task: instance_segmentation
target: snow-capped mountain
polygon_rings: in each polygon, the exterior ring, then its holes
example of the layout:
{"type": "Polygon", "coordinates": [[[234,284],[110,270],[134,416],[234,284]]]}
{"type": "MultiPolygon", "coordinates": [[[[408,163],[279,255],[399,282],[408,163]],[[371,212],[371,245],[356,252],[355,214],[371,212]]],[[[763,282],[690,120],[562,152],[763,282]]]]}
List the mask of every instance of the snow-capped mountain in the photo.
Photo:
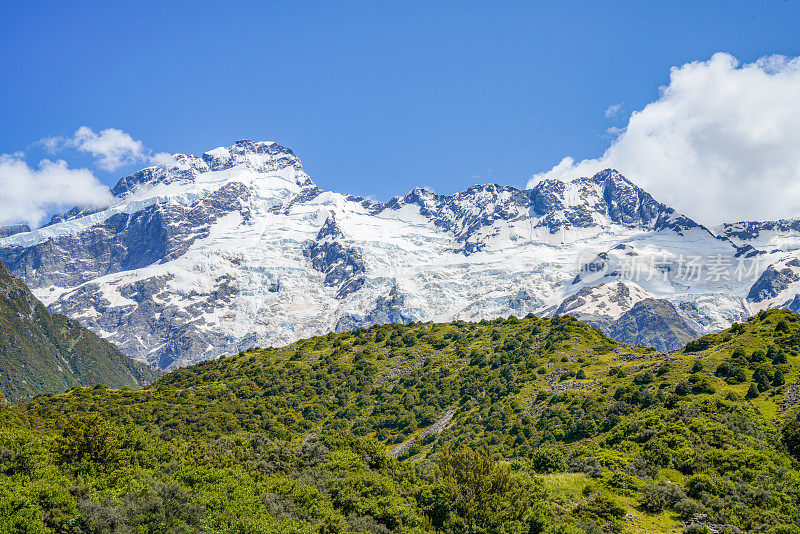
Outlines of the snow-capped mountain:
{"type": "Polygon", "coordinates": [[[800,289],[799,238],[790,223],[739,223],[711,231],[664,205],[612,169],[568,182],[544,181],[527,191],[500,185],[477,185],[455,195],[438,195],[421,188],[385,203],[319,189],[290,150],[275,143],[243,141],[196,156],[175,154],[171,163],[147,168],[122,179],[113,190],[115,202],[103,210],[74,209],[37,230],[0,228],[0,260],[25,281],[51,310],[69,315],[118,345],[127,355],[167,370],[252,346],[280,345],[308,336],[386,322],[437,321],[561,313],[575,315],[626,341],[652,342],[665,327],[666,316],[681,323],[659,348],[671,348],[695,335],[721,329],[763,307],[789,304],[800,289]],[[694,278],[692,267],[699,262],[701,274],[694,278]],[[737,277],[734,268],[751,270],[737,277]]]}

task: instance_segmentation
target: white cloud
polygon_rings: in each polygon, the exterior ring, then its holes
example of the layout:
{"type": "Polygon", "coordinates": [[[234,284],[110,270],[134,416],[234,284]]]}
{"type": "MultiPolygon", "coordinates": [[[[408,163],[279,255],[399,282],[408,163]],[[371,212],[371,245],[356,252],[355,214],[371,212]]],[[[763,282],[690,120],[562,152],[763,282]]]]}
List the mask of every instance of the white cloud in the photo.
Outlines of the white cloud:
{"type": "Polygon", "coordinates": [[[627,125],[601,157],[579,161],[567,157],[551,170],[534,176],[529,183],[529,188],[544,178],[570,179],[579,176],[587,176],[605,168],[615,168],[646,189],[659,199],[705,224],[747,219],[771,219],[800,215],[800,59],[773,55],[743,66],[729,54],[717,53],[708,61],[689,63],[671,70],[669,85],[661,88],[660,97],[640,111],[632,113],[627,125]]]}
{"type": "Polygon", "coordinates": [[[62,147],[64,142],[63,138],[59,137],[52,136],[40,140],[39,143],[44,146],[48,153],[53,154],[57,153],[62,147]]]}
{"type": "Polygon", "coordinates": [[[114,171],[128,164],[146,160],[144,146],[141,141],[134,140],[130,135],[118,129],[109,128],[96,133],[90,128],[82,126],[75,133],[71,142],[80,151],[89,153],[96,158],[99,167],[108,171],[114,171]]]}
{"type": "Polygon", "coordinates": [[[131,135],[119,129],[109,128],[96,132],[86,126],[82,126],[75,131],[71,138],[55,137],[48,137],[38,141],[49,153],[54,154],[66,148],[74,148],[80,151],[91,154],[96,160],[97,166],[104,170],[112,172],[130,164],[143,162],[147,163],[158,164],[171,161],[171,155],[164,153],[153,154],[150,150],[146,149],[141,141],[133,139],[131,135]]]}
{"type": "Polygon", "coordinates": [[[155,154],[149,158],[150,162],[156,165],[159,165],[167,167],[173,167],[179,164],[173,155],[166,152],[160,152],[155,154]]]}
{"type": "Polygon", "coordinates": [[[107,187],[103,186],[88,169],[70,169],[65,161],[42,160],[37,168],[31,168],[24,160],[24,154],[0,154],[0,224],[8,224],[23,221],[33,227],[38,226],[52,212],[61,208],[70,208],[76,205],[88,207],[101,207],[111,202],[112,197],[107,187]]]}
{"type": "Polygon", "coordinates": [[[609,106],[605,111],[605,114],[606,118],[612,118],[616,116],[622,111],[622,107],[623,107],[621,103],[620,103],[609,106]]]}

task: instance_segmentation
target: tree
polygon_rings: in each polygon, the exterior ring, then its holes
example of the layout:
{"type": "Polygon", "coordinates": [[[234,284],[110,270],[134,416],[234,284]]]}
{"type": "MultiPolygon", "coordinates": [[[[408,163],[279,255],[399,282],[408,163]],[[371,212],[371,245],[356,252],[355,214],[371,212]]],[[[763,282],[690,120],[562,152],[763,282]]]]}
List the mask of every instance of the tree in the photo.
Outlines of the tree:
{"type": "Polygon", "coordinates": [[[756,384],[755,383],[751,383],[747,393],[745,397],[747,399],[751,399],[755,398],[759,396],[759,390],[756,384]]]}

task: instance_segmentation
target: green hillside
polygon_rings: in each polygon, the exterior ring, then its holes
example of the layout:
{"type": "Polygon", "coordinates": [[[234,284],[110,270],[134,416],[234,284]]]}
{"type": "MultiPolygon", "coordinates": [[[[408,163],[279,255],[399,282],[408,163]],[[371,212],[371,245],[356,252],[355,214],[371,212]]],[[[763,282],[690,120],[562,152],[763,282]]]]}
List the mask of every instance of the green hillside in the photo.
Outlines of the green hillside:
{"type": "Polygon", "coordinates": [[[257,349],[172,372],[145,390],[78,388],[62,394],[42,396],[6,410],[0,444],[3,494],[20,496],[0,502],[0,516],[17,525],[41,525],[41,530],[6,530],[12,532],[527,532],[570,533],[635,532],[800,532],[800,454],[800,429],[797,420],[800,316],[772,310],[723,332],[690,343],[686,350],[668,354],[618,343],[571,318],[498,320],[473,323],[387,325],[304,340],[284,348],[257,349]]]}
{"type": "Polygon", "coordinates": [[[126,357],[115,347],[73,320],[61,315],[50,314],[21,281],[17,279],[0,262],[0,392],[7,400],[18,402],[42,393],[58,392],[77,386],[90,386],[101,383],[114,388],[126,386],[137,387],[151,383],[160,375],[156,370],[126,357]]]}

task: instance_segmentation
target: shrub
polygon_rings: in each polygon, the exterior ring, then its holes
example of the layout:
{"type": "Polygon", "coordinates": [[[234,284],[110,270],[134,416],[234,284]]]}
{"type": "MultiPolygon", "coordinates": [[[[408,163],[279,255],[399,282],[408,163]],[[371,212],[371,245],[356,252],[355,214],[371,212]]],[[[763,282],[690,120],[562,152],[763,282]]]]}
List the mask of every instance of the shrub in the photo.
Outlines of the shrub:
{"type": "Polygon", "coordinates": [[[763,361],[766,360],[766,356],[763,350],[757,349],[750,354],[749,361],[752,363],[758,363],[763,361]]]}
{"type": "Polygon", "coordinates": [[[689,384],[684,381],[679,383],[676,387],[675,392],[677,395],[684,396],[689,395],[691,392],[691,388],[689,384]]]}
{"type": "Polygon", "coordinates": [[[612,474],[610,478],[606,483],[608,487],[620,490],[622,490],[617,492],[624,495],[630,494],[632,490],[637,490],[639,486],[636,478],[628,473],[617,471],[612,474]]]}
{"type": "Polygon", "coordinates": [[[788,452],[797,459],[800,460],[800,420],[795,419],[786,423],[782,429],[782,438],[788,452]]]}
{"type": "Polygon", "coordinates": [[[741,367],[732,367],[726,381],[732,384],[737,384],[745,382],[747,379],[746,375],[744,371],[741,367]]]}
{"type": "Polygon", "coordinates": [[[674,505],[674,509],[680,514],[683,519],[688,519],[697,514],[705,512],[705,508],[700,504],[689,498],[684,498],[674,505]]]}
{"type": "Polygon", "coordinates": [[[781,524],[773,527],[767,531],[767,534],[800,534],[800,528],[796,525],[785,524],[781,524]]]}
{"type": "Polygon", "coordinates": [[[637,384],[642,385],[652,383],[654,379],[652,373],[648,372],[643,373],[635,376],[633,381],[637,384]]]}
{"type": "Polygon", "coordinates": [[[778,387],[782,386],[785,382],[784,376],[782,371],[779,369],[777,370],[776,370],[774,375],[773,378],[772,384],[774,387],[778,387]]]}
{"type": "Polygon", "coordinates": [[[95,414],[81,415],[70,418],[66,424],[56,448],[56,453],[59,460],[65,463],[78,463],[87,461],[102,467],[108,467],[116,461],[118,456],[117,441],[109,424],[95,414]]]}
{"type": "Polygon", "coordinates": [[[771,388],[771,378],[769,375],[768,371],[762,368],[757,368],[753,375],[753,380],[756,384],[759,392],[763,392],[771,388]]]}
{"type": "Polygon", "coordinates": [[[698,352],[706,349],[714,345],[714,340],[713,336],[706,336],[690,342],[685,346],[685,352],[698,352]]]}
{"type": "Polygon", "coordinates": [[[733,352],[731,356],[733,360],[740,361],[745,360],[746,356],[744,350],[740,348],[736,348],[733,352]]]}
{"type": "Polygon", "coordinates": [[[447,524],[448,530],[463,532],[477,531],[482,532],[499,532],[501,527],[510,527],[523,521],[534,503],[544,499],[544,491],[541,484],[512,473],[508,467],[497,463],[480,453],[467,448],[452,452],[444,452],[441,456],[435,478],[435,486],[419,497],[420,503],[435,527],[441,529],[447,524]]]}
{"type": "Polygon", "coordinates": [[[702,494],[707,493],[712,495],[716,493],[717,489],[715,482],[708,474],[703,473],[699,473],[688,478],[686,482],[686,490],[689,496],[695,498],[699,498],[702,494]]]}
{"type": "Polygon", "coordinates": [[[538,473],[545,473],[562,472],[566,470],[567,465],[566,458],[561,448],[553,446],[545,446],[535,449],[531,454],[531,468],[538,473]]]}
{"type": "Polygon", "coordinates": [[[583,518],[602,522],[618,520],[624,518],[626,513],[625,509],[613,500],[602,494],[593,494],[586,502],[579,504],[576,508],[576,515],[583,518]]]}
{"type": "Polygon", "coordinates": [[[692,392],[696,394],[713,394],[716,390],[712,384],[707,377],[703,377],[703,378],[692,386],[692,392]]]}
{"type": "Polygon", "coordinates": [[[665,482],[648,483],[642,490],[642,496],[639,502],[642,507],[650,512],[656,513],[668,508],[671,508],[681,501],[686,498],[686,495],[679,485],[665,482]]]}

